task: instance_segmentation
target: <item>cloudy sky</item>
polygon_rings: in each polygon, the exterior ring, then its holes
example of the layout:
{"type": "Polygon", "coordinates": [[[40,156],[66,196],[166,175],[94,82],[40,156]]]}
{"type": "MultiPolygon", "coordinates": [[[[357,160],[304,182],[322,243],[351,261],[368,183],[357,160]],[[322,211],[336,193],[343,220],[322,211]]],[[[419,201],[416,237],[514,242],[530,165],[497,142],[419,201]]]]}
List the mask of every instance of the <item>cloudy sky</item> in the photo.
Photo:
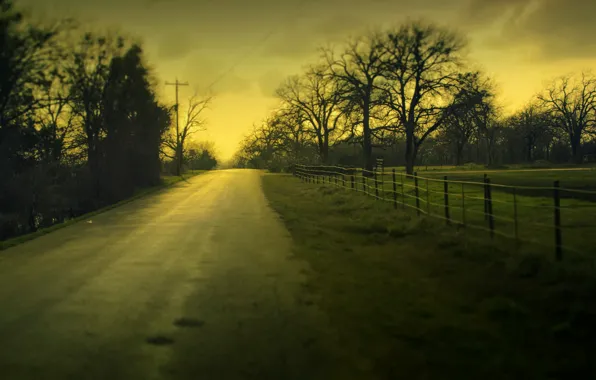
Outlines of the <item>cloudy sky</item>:
{"type": "Polygon", "coordinates": [[[17,4],[28,6],[36,16],[51,17],[72,16],[86,24],[119,30],[142,39],[150,61],[162,83],[160,93],[165,101],[174,101],[174,88],[163,86],[164,81],[182,80],[191,84],[180,89],[181,104],[196,90],[203,93],[210,86],[216,97],[207,115],[208,129],[200,138],[214,141],[222,158],[229,158],[234,152],[241,138],[277,104],[272,92],[286,76],[300,72],[302,66],[317,61],[317,46],[329,43],[337,44],[372,27],[396,25],[408,18],[420,18],[452,27],[469,37],[470,60],[491,76],[498,85],[501,102],[509,111],[525,103],[553,77],[582,70],[596,70],[596,1],[588,0],[280,0],[17,0],[17,4]]]}

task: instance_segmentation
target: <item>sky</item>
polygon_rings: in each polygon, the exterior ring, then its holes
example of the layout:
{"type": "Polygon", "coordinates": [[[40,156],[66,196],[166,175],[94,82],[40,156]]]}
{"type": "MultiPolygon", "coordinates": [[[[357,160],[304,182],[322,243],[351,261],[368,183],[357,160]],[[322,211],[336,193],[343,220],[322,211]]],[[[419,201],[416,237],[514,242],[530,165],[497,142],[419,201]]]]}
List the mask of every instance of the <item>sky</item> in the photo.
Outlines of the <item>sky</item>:
{"type": "Polygon", "coordinates": [[[329,44],[336,46],[373,28],[397,26],[408,19],[421,19],[453,28],[467,38],[470,62],[490,76],[497,85],[499,98],[505,110],[512,111],[526,103],[555,77],[587,70],[596,71],[596,0],[288,0],[16,0],[17,4],[27,7],[34,16],[49,18],[74,17],[85,25],[119,31],[142,40],[149,63],[159,81],[158,92],[163,101],[174,103],[174,86],[165,86],[166,81],[178,80],[188,82],[190,86],[180,88],[181,113],[185,102],[195,91],[203,95],[211,92],[215,98],[205,116],[207,127],[196,139],[214,141],[220,160],[231,158],[243,136],[251,131],[253,125],[264,119],[278,103],[273,91],[287,76],[300,73],[304,66],[318,62],[318,47],[329,44]]]}

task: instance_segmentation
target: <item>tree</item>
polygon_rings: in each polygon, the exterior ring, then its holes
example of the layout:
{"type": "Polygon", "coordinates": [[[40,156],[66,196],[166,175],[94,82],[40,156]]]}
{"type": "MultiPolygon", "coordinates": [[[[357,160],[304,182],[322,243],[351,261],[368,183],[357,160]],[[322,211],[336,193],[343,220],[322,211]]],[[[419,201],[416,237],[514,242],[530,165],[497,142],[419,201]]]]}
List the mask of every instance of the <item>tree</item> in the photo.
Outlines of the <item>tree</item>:
{"type": "Polygon", "coordinates": [[[277,95],[287,104],[297,110],[307,123],[311,126],[310,130],[317,142],[319,154],[323,163],[327,163],[332,136],[337,131],[341,113],[341,103],[345,90],[342,86],[342,82],[336,80],[325,72],[325,67],[311,67],[303,77],[297,76],[290,77],[277,91],[277,95]]]}
{"type": "Polygon", "coordinates": [[[379,94],[378,85],[382,79],[384,69],[382,65],[384,53],[382,46],[382,39],[380,33],[373,32],[363,37],[356,38],[348,42],[347,46],[337,58],[332,49],[323,49],[323,56],[328,67],[330,75],[345,88],[345,100],[354,105],[360,110],[361,114],[358,121],[362,129],[361,134],[362,138],[361,143],[362,147],[365,175],[371,176],[374,165],[372,154],[372,139],[371,112],[375,106],[379,104],[378,99],[379,94]]]}
{"type": "Polygon", "coordinates": [[[176,175],[180,175],[182,171],[182,166],[184,163],[184,157],[186,153],[186,144],[190,137],[200,131],[204,130],[205,121],[202,117],[204,112],[210,104],[213,98],[212,96],[201,97],[196,93],[188,100],[188,105],[183,123],[181,128],[177,122],[173,128],[165,137],[163,144],[165,149],[161,151],[168,157],[174,160],[175,164],[176,175]]]}
{"type": "Polygon", "coordinates": [[[577,164],[582,163],[583,159],[581,148],[582,139],[587,135],[596,131],[596,78],[586,73],[581,73],[581,78],[574,78],[570,76],[564,76],[555,80],[544,93],[539,95],[538,98],[551,114],[554,120],[554,126],[562,131],[567,135],[572,153],[573,159],[577,164]]]}
{"type": "Polygon", "coordinates": [[[143,62],[143,52],[141,47],[135,44],[130,47],[123,56],[112,58],[104,94],[102,115],[104,120],[105,138],[101,145],[103,160],[110,178],[101,178],[105,183],[104,187],[109,187],[112,201],[131,195],[136,187],[155,185],[159,179],[159,153],[161,137],[168,127],[170,119],[166,109],[157,103],[150,81],[149,73],[143,62]]]}
{"type": "Polygon", "coordinates": [[[95,201],[99,202],[103,196],[101,186],[101,178],[106,175],[102,166],[102,142],[106,135],[106,126],[103,113],[110,74],[110,66],[113,58],[121,56],[124,52],[125,42],[123,38],[112,35],[106,36],[99,34],[85,33],[78,43],[73,48],[72,59],[66,68],[66,72],[69,78],[71,106],[80,134],[81,145],[85,147],[87,163],[91,178],[94,183],[95,201]]]}
{"type": "Polygon", "coordinates": [[[534,162],[535,151],[537,144],[540,140],[545,138],[550,132],[552,121],[549,114],[540,104],[534,103],[530,103],[523,108],[512,117],[511,123],[515,128],[524,142],[525,160],[528,162],[534,162]]]}
{"type": "Polygon", "coordinates": [[[70,29],[71,21],[49,25],[33,24],[14,9],[10,0],[0,0],[0,29],[3,37],[0,41],[0,208],[0,239],[9,238],[59,223],[130,195],[135,188],[157,184],[160,180],[159,147],[162,133],[170,123],[168,110],[156,101],[153,80],[143,59],[142,46],[129,44],[117,36],[70,29]]]}
{"type": "Polygon", "coordinates": [[[462,165],[464,149],[474,136],[476,136],[478,131],[476,124],[469,112],[459,112],[456,114],[450,115],[446,120],[439,136],[439,139],[445,141],[453,150],[455,158],[455,165],[462,165]]]}
{"type": "Polygon", "coordinates": [[[468,84],[478,82],[479,73],[463,73],[463,60],[461,53],[464,43],[458,35],[444,28],[419,22],[411,22],[388,34],[383,42],[383,75],[387,80],[385,84],[385,105],[394,111],[399,127],[403,128],[406,136],[406,173],[413,174],[416,157],[420,145],[443,124],[448,117],[462,108],[468,108],[482,99],[485,94],[468,84]],[[465,97],[461,92],[466,91],[465,97]]]}
{"type": "Polygon", "coordinates": [[[44,137],[38,132],[37,125],[38,117],[37,112],[47,104],[48,99],[40,95],[50,86],[53,70],[57,57],[56,41],[63,30],[62,25],[49,26],[27,23],[22,13],[15,9],[11,0],[0,0],[0,84],[0,179],[0,238],[14,236],[27,231],[35,231],[38,227],[40,198],[46,184],[51,173],[39,167],[44,137]]]}
{"type": "Polygon", "coordinates": [[[201,142],[192,141],[188,143],[187,152],[185,159],[191,170],[210,170],[215,168],[218,163],[216,156],[215,147],[214,143],[210,141],[199,141],[201,142]]]}
{"type": "Polygon", "coordinates": [[[443,124],[438,126],[441,130],[440,139],[453,147],[455,155],[455,164],[460,166],[463,162],[463,155],[464,149],[474,137],[479,138],[480,134],[486,127],[486,114],[492,107],[491,102],[493,97],[488,80],[482,80],[480,76],[476,75],[470,75],[461,83],[461,87],[456,93],[450,106],[444,109],[445,114],[443,124]],[[477,98],[480,93],[481,99],[477,98]]]}

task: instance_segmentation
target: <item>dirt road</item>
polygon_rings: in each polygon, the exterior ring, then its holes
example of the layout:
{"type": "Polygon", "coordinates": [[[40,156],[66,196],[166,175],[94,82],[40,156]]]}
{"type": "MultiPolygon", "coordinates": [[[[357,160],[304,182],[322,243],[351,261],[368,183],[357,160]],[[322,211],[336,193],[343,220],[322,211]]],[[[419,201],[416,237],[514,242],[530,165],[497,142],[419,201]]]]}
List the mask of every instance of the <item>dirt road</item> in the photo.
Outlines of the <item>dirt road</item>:
{"type": "Polygon", "coordinates": [[[73,225],[0,253],[0,379],[302,379],[357,378],[347,367],[350,359],[342,353],[326,315],[319,310],[306,285],[307,266],[292,257],[290,237],[277,217],[269,208],[260,187],[260,172],[245,170],[225,170],[200,175],[169,189],[96,216],[91,221],[73,225]]]}

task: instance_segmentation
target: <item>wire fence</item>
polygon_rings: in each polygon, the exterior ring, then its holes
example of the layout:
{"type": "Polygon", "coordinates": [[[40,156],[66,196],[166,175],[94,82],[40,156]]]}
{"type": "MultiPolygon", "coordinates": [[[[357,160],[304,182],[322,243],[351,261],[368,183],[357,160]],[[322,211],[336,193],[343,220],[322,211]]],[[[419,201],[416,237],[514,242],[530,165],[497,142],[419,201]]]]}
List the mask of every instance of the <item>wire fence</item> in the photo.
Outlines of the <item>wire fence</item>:
{"type": "Polygon", "coordinates": [[[446,175],[441,178],[423,177],[416,174],[410,175],[403,172],[379,170],[369,171],[363,169],[332,166],[316,166],[296,165],[292,174],[306,183],[329,184],[365,194],[381,201],[392,203],[394,208],[409,209],[421,216],[425,215],[443,220],[447,225],[456,225],[485,232],[492,238],[499,236],[514,241],[517,248],[522,244],[533,244],[544,250],[552,251],[556,260],[561,261],[565,253],[575,252],[582,255],[596,253],[596,203],[584,200],[596,196],[596,191],[560,187],[560,181],[554,181],[551,187],[513,186],[493,183],[486,173],[482,182],[451,180],[446,175]]]}

